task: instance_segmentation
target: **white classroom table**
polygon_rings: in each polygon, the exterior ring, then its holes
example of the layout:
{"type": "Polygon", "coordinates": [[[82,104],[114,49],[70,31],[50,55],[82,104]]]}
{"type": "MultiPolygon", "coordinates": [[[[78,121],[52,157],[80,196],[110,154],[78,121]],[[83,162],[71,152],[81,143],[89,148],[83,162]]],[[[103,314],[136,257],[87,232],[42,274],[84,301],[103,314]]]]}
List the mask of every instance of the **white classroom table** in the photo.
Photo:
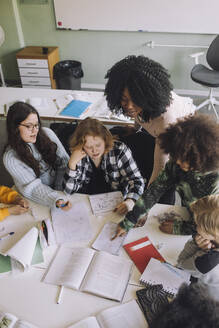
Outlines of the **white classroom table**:
{"type": "Polygon", "coordinates": [[[122,119],[114,118],[113,119],[112,114],[108,108],[103,92],[97,91],[66,90],[56,89],[25,88],[0,87],[0,117],[5,118],[7,113],[7,108],[12,104],[17,101],[29,101],[29,99],[36,100],[41,98],[42,102],[45,100],[46,104],[45,107],[41,106],[38,109],[37,105],[35,106],[39,113],[41,118],[44,120],[65,121],[69,122],[76,121],[83,119],[87,116],[95,117],[100,120],[107,125],[125,125],[129,124],[133,125],[134,121],[128,118],[123,117],[122,119]],[[59,110],[55,104],[54,100],[61,96],[65,96],[68,95],[72,95],[74,99],[91,102],[92,104],[86,112],[82,114],[82,116],[80,119],[75,117],[63,116],[59,115],[59,110]],[[98,117],[97,110],[98,114],[102,108],[106,114],[107,118],[102,116],[98,117]]]}
{"type": "MultiPolygon", "coordinates": [[[[58,291],[58,287],[40,282],[57,248],[56,246],[51,246],[44,250],[45,263],[36,267],[32,267],[29,271],[15,275],[11,274],[5,274],[0,277],[0,310],[11,313],[22,319],[30,322],[40,328],[65,328],[74,323],[91,315],[95,315],[102,310],[112,306],[118,305],[119,303],[99,297],[66,288],[65,287],[61,304],[56,304],[56,300],[58,291]]],[[[162,245],[159,251],[169,263],[175,264],[178,256],[189,236],[177,236],[165,234],[160,231],[158,220],[153,216],[164,212],[172,210],[173,206],[167,205],[156,204],[151,210],[147,221],[144,227],[132,229],[128,234],[125,240],[126,243],[136,240],[146,235],[149,237],[155,246],[162,245]]],[[[93,231],[93,236],[91,240],[87,242],[74,243],[74,246],[90,246],[106,221],[111,220],[117,223],[120,218],[113,212],[98,216],[92,215],[89,201],[86,195],[75,194],[70,197],[72,203],[83,202],[88,209],[91,224],[93,231]]],[[[25,218],[33,223],[49,217],[49,208],[31,202],[31,206],[35,218],[30,214],[24,214],[21,221],[25,218]]],[[[124,303],[136,297],[136,290],[139,289],[139,280],[140,274],[135,266],[123,301],[124,303]]],[[[19,216],[10,216],[0,224],[6,224],[13,220],[19,220],[19,216]]],[[[185,209],[178,206],[174,206],[175,210],[179,213],[184,213],[185,209]]],[[[118,256],[128,256],[122,247],[118,256]]]]}

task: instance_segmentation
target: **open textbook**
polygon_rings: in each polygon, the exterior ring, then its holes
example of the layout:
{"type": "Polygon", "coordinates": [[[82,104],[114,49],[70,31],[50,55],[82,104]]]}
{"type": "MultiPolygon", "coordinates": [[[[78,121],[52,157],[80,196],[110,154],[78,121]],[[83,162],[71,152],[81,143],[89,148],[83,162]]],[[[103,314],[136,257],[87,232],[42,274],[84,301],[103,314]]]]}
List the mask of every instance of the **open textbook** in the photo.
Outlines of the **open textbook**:
{"type": "Polygon", "coordinates": [[[89,213],[88,209],[83,202],[77,202],[79,203],[72,204],[72,208],[67,211],[62,211],[61,209],[55,208],[51,209],[52,223],[53,227],[55,236],[55,240],[57,244],[62,244],[68,242],[90,240],[92,237],[92,229],[89,218],[89,213]]]}
{"type": "Polygon", "coordinates": [[[7,238],[2,239],[0,243],[0,273],[8,272],[14,269],[18,269],[20,271],[24,271],[28,269],[32,265],[40,263],[44,261],[42,250],[38,237],[38,230],[35,226],[30,229],[21,236],[20,235],[16,236],[16,232],[11,236],[7,238]]]}
{"type": "Polygon", "coordinates": [[[140,309],[136,301],[132,300],[133,301],[116,306],[107,309],[102,311],[95,317],[89,317],[79,322],[68,327],[69,328],[127,328],[147,328],[148,326],[143,314],[140,309]]]}
{"type": "Polygon", "coordinates": [[[188,284],[190,283],[190,274],[183,270],[173,266],[171,264],[167,263],[163,263],[158,260],[154,258],[151,258],[148,264],[140,278],[140,282],[145,285],[150,285],[148,286],[154,285],[158,285],[162,284],[163,288],[163,290],[171,295],[175,295],[178,291],[178,290],[182,283],[184,283],[184,282],[188,284]]]}
{"type": "Polygon", "coordinates": [[[89,248],[73,248],[61,246],[54,258],[46,274],[43,279],[45,283],[68,287],[77,290],[90,293],[102,297],[118,301],[122,301],[129,279],[131,273],[132,263],[130,260],[103,252],[97,252],[89,248]]]}
{"type": "Polygon", "coordinates": [[[26,321],[19,319],[14,315],[10,313],[8,313],[0,312],[0,328],[37,328],[36,326],[26,321]]]}
{"type": "Polygon", "coordinates": [[[121,192],[119,191],[115,191],[113,192],[103,193],[99,194],[91,195],[89,197],[90,202],[93,213],[95,215],[101,214],[109,211],[113,211],[117,205],[123,201],[123,196],[121,192]]]}

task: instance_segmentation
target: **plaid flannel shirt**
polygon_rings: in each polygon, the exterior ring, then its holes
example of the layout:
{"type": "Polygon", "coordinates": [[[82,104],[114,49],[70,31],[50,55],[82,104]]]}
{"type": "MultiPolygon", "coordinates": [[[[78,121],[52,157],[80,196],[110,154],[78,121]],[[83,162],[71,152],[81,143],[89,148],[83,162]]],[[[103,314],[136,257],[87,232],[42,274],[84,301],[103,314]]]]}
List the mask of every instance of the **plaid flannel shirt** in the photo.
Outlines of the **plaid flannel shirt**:
{"type": "MultiPolygon", "coordinates": [[[[123,143],[116,141],[112,150],[111,150],[106,154],[104,154],[101,162],[100,167],[103,170],[106,182],[110,184],[113,190],[119,190],[122,192],[124,199],[131,198],[129,199],[137,200],[139,196],[143,194],[145,183],[144,185],[144,180],[134,160],[130,149],[123,143]]],[[[68,194],[72,194],[76,192],[80,192],[80,190],[84,184],[89,184],[92,174],[92,165],[88,156],[85,156],[77,165],[76,170],[70,170],[68,167],[65,173],[63,181],[63,188],[64,192],[68,194]]]]}

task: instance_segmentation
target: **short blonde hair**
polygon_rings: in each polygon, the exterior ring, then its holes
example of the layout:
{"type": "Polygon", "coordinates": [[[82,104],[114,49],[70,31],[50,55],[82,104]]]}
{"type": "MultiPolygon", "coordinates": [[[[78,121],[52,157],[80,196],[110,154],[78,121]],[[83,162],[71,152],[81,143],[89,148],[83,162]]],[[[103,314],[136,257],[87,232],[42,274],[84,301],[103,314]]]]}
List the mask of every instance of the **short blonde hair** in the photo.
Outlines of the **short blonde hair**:
{"type": "Polygon", "coordinates": [[[87,135],[95,137],[97,136],[103,139],[105,143],[105,153],[109,152],[113,147],[114,143],[114,138],[110,132],[101,122],[96,119],[94,119],[89,117],[80,122],[70,139],[69,143],[71,151],[75,150],[79,146],[84,146],[86,140],[85,139],[87,135]]]}
{"type": "Polygon", "coordinates": [[[197,225],[208,234],[210,234],[214,236],[219,235],[219,195],[210,195],[197,200],[194,202],[190,204],[190,208],[193,213],[194,217],[194,219],[197,225]]]}

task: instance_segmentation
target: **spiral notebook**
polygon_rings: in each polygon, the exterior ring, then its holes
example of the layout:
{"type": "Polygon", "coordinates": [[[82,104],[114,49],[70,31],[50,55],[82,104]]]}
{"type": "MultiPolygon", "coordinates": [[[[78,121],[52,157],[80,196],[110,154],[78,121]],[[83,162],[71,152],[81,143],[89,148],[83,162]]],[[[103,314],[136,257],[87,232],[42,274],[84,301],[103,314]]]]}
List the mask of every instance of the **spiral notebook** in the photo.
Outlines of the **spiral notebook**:
{"type": "Polygon", "coordinates": [[[170,295],[175,295],[178,291],[178,290],[182,283],[184,283],[184,282],[188,284],[190,283],[190,274],[185,271],[175,267],[170,264],[166,263],[162,263],[158,260],[151,258],[146,268],[140,278],[140,282],[144,285],[148,286],[149,285],[155,285],[162,284],[163,288],[163,290],[169,294],[170,295]]]}

